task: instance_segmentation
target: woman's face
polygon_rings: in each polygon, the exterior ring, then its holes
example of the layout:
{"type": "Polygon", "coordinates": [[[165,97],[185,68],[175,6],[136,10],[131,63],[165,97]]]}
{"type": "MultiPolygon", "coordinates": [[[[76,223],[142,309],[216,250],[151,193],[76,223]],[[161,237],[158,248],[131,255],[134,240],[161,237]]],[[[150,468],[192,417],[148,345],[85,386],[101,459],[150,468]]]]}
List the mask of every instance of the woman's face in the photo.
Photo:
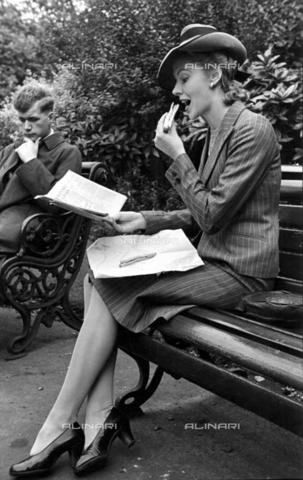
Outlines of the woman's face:
{"type": "Polygon", "coordinates": [[[191,120],[204,115],[209,111],[212,101],[212,96],[213,92],[210,87],[211,80],[209,73],[202,68],[199,63],[195,63],[187,58],[185,57],[177,60],[174,65],[173,69],[173,73],[176,80],[175,86],[172,92],[174,96],[178,96],[180,100],[190,102],[187,106],[185,110],[188,116],[191,120]]]}

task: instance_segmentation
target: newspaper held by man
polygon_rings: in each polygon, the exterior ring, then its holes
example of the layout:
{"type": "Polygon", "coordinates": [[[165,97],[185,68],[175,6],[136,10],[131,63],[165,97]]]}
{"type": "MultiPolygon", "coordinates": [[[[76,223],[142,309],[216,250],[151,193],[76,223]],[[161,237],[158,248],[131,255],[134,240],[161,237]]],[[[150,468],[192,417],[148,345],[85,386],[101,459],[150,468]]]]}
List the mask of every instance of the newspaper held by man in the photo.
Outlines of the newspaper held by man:
{"type": "Polygon", "coordinates": [[[127,198],[126,196],[94,182],[68,169],[66,174],[59,180],[56,183],[48,193],[44,195],[39,195],[35,197],[48,200],[49,202],[83,216],[94,219],[103,219],[110,222],[111,216],[115,216],[121,209],[127,198]]]}
{"type": "Polygon", "coordinates": [[[103,237],[98,239],[88,248],[87,253],[89,264],[94,274],[95,278],[114,278],[153,274],[158,274],[162,272],[175,271],[186,271],[203,265],[203,262],[196,250],[184,233],[182,229],[175,230],[165,230],[153,235],[120,235],[109,237],[103,237]]]}

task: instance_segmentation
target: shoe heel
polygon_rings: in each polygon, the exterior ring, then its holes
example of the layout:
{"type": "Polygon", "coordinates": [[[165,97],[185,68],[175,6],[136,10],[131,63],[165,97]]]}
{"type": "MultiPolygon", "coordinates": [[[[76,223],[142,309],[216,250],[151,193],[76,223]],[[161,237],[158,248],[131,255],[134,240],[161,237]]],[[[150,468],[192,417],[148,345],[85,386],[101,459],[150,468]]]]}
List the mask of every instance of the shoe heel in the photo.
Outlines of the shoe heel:
{"type": "Polygon", "coordinates": [[[69,450],[69,456],[71,465],[73,468],[76,464],[82,453],[83,449],[83,442],[78,442],[71,446],[71,447],[69,450]]]}
{"type": "Polygon", "coordinates": [[[121,428],[118,434],[119,437],[124,444],[129,448],[134,445],[135,441],[134,437],[133,437],[128,419],[126,419],[121,426],[121,428]]]}

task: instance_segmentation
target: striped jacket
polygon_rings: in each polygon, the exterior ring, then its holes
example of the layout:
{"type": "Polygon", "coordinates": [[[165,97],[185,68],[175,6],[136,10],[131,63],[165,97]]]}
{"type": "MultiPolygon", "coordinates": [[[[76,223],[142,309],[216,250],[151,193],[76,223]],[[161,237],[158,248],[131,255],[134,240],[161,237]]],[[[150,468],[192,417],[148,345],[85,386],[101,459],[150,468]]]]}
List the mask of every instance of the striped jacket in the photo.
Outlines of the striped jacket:
{"type": "Polygon", "coordinates": [[[187,154],[179,155],[166,172],[166,176],[172,185],[182,198],[187,208],[183,210],[170,212],[156,211],[142,211],[147,223],[146,233],[151,234],[163,229],[187,228],[197,223],[203,233],[197,248],[200,255],[205,260],[226,262],[233,270],[243,275],[264,278],[273,278],[278,274],[279,264],[278,234],[279,230],[278,212],[281,176],[279,146],[273,129],[269,121],[261,115],[249,111],[241,102],[237,101],[227,111],[220,126],[213,149],[207,158],[209,138],[208,134],[202,154],[199,170],[196,170],[187,154]]]}

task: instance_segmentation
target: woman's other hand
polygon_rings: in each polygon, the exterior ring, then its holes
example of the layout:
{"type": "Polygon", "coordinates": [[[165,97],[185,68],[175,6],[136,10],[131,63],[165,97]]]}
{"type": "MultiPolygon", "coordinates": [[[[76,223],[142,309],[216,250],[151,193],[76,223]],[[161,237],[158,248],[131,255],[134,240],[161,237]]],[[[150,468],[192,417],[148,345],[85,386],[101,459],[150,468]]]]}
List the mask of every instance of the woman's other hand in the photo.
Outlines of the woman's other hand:
{"type": "Polygon", "coordinates": [[[166,113],[161,116],[161,117],[158,123],[154,140],[154,143],[157,148],[164,153],[174,160],[181,154],[185,153],[184,145],[176,130],[176,126],[174,122],[169,132],[165,133],[163,129],[164,120],[166,115],[166,113]]]}
{"type": "Polygon", "coordinates": [[[138,230],[144,230],[146,227],[146,221],[144,217],[141,213],[137,212],[120,212],[115,216],[110,218],[113,220],[112,225],[118,233],[130,233],[134,232],[138,230]]]}

